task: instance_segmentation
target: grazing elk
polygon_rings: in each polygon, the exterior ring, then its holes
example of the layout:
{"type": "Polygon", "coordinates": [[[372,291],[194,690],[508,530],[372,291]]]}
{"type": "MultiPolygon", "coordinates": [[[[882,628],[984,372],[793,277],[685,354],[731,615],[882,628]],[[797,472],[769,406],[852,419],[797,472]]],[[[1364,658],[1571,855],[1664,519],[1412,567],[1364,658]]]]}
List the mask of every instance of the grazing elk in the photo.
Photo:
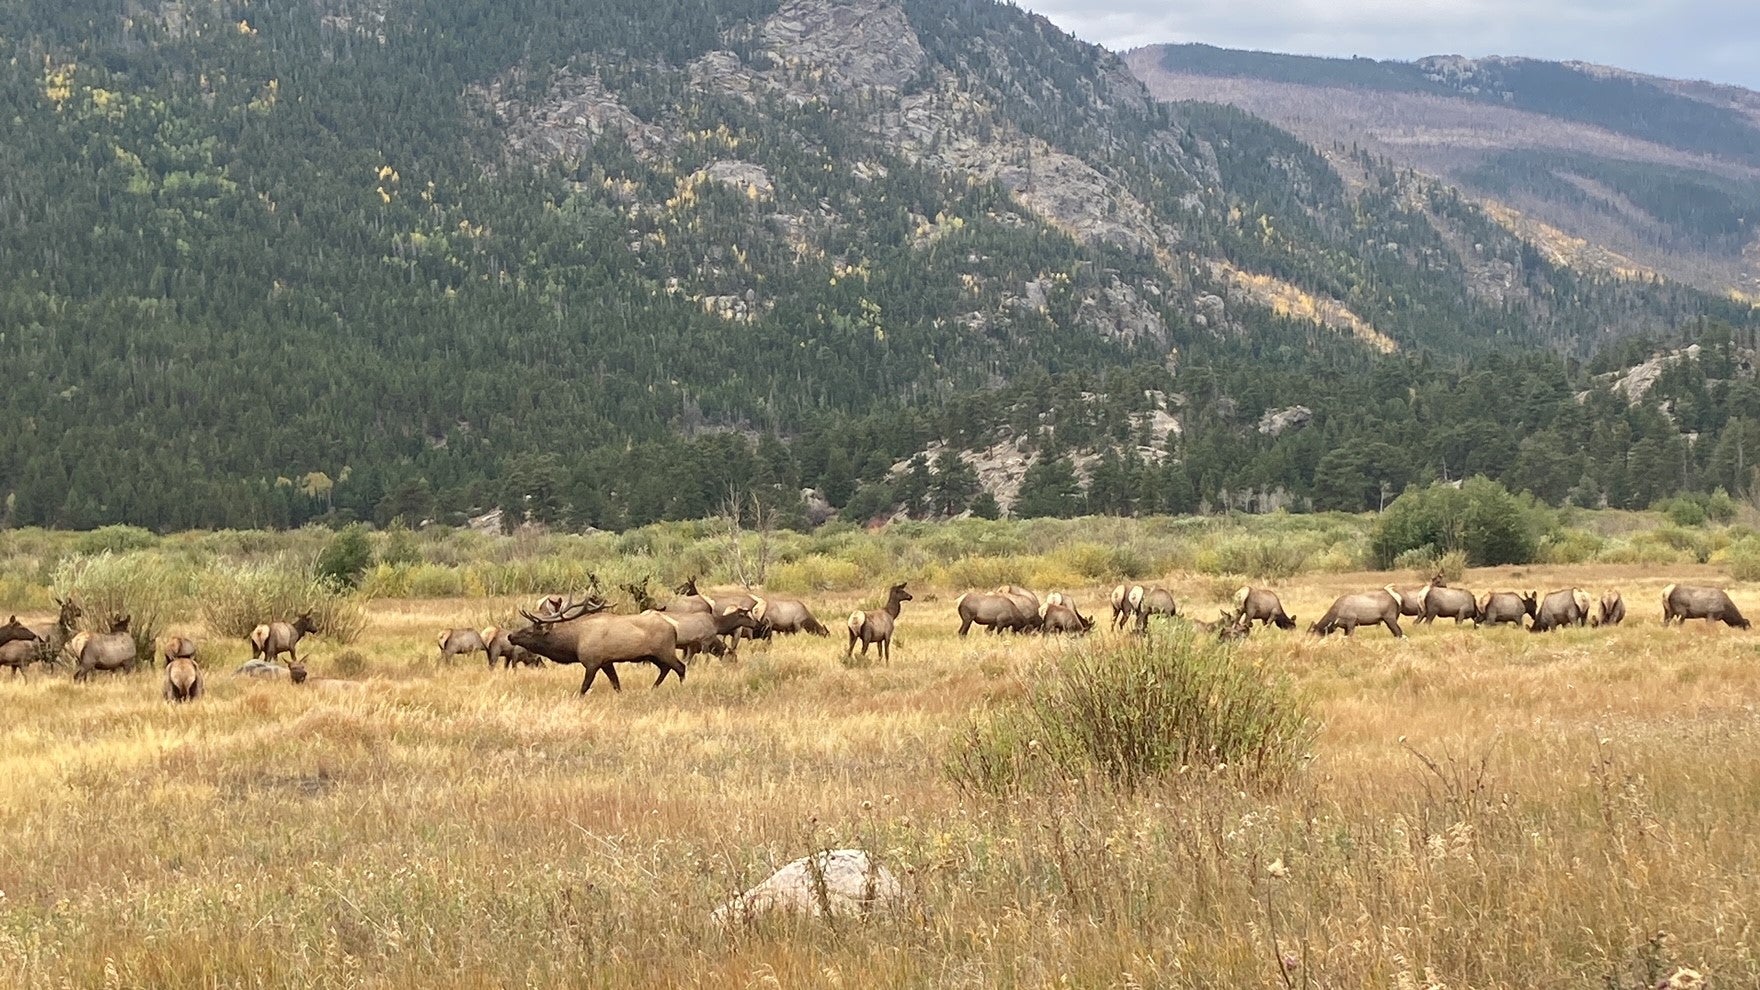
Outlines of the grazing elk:
{"type": "Polygon", "coordinates": [[[753,614],[760,624],[757,631],[759,638],[767,638],[773,634],[792,635],[805,632],[820,637],[829,636],[829,629],[813,616],[810,610],[802,601],[792,598],[762,598],[753,614]]]}
{"type": "MultiPolygon", "coordinates": [[[[440,662],[445,662],[459,655],[468,655],[480,651],[488,653],[489,647],[482,631],[468,628],[454,628],[440,632],[438,638],[439,656],[440,662]]],[[[493,657],[489,662],[493,667],[493,657]]]]}
{"type": "Polygon", "coordinates": [[[1486,625],[1511,624],[1522,627],[1524,616],[1531,620],[1538,618],[1539,599],[1538,592],[1530,591],[1523,593],[1501,591],[1486,594],[1479,602],[1474,620],[1475,627],[1486,625]]]}
{"type": "Polygon", "coordinates": [[[1037,596],[1029,590],[1018,586],[1006,585],[997,588],[994,593],[1012,601],[1020,612],[1021,623],[1013,628],[1015,632],[1035,631],[1040,628],[1042,621],[1042,606],[1037,596]]]}
{"type": "Polygon", "coordinates": [[[290,665],[300,663],[296,645],[306,635],[320,632],[319,623],[313,617],[313,609],[307,609],[295,618],[292,623],[278,621],[256,626],[248,638],[252,649],[251,658],[276,662],[282,653],[291,655],[290,665]]]}
{"type": "Polygon", "coordinates": [[[846,647],[846,658],[850,656],[857,642],[861,642],[862,656],[866,657],[869,644],[877,645],[877,653],[881,660],[890,661],[890,644],[902,603],[913,600],[913,596],[906,590],[906,584],[902,582],[889,588],[887,603],[882,611],[853,611],[848,618],[849,641],[846,647]]]}
{"type": "Polygon", "coordinates": [[[615,692],[622,688],[614,667],[618,663],[652,663],[660,672],[653,686],[658,687],[671,672],[683,683],[687,666],[677,658],[677,639],[674,624],[660,612],[645,612],[634,615],[604,614],[605,602],[594,599],[566,605],[554,616],[541,616],[522,610],[530,626],[509,633],[509,643],[560,664],[580,664],[586,669],[579,694],[587,694],[598,674],[603,673],[615,692]]]}
{"type": "Polygon", "coordinates": [[[133,671],[138,660],[138,648],[129,628],[131,616],[123,615],[114,619],[109,633],[90,635],[79,647],[78,664],[73,676],[75,681],[87,681],[95,671],[133,671]]]}
{"type": "Polygon", "coordinates": [[[1357,626],[1384,625],[1395,638],[1405,638],[1397,619],[1403,614],[1401,595],[1389,587],[1375,592],[1348,594],[1339,597],[1321,618],[1310,626],[1309,633],[1325,637],[1335,630],[1341,630],[1348,638],[1357,626]]]}
{"type": "Polygon", "coordinates": [[[1469,590],[1448,587],[1444,585],[1430,585],[1424,591],[1420,622],[1427,625],[1433,623],[1438,618],[1451,618],[1457,626],[1463,621],[1476,619],[1478,612],[1478,600],[1469,590]]]}
{"type": "Polygon", "coordinates": [[[1074,603],[1065,598],[1056,602],[1047,604],[1040,630],[1045,634],[1066,634],[1081,635],[1091,631],[1095,620],[1081,615],[1074,603]]]}
{"type": "MultiPolygon", "coordinates": [[[[736,634],[740,630],[754,629],[757,624],[747,607],[724,605],[717,614],[694,612],[675,614],[660,612],[653,613],[671,624],[675,631],[675,641],[682,658],[687,664],[701,652],[714,652],[723,637],[736,634]]],[[[737,660],[737,638],[730,655],[737,660]]]]}
{"type": "Polygon", "coordinates": [[[196,657],[198,648],[196,641],[188,637],[175,636],[167,638],[161,647],[161,655],[167,667],[175,659],[192,659],[196,657]]]}
{"type": "Polygon", "coordinates": [[[203,688],[201,673],[193,656],[172,656],[168,651],[165,655],[166,664],[163,694],[165,699],[170,702],[180,703],[194,700],[201,695],[203,688]]]}
{"type": "Polygon", "coordinates": [[[1599,611],[1592,623],[1598,626],[1612,626],[1619,625],[1625,617],[1626,609],[1619,591],[1610,589],[1604,593],[1599,603],[1599,611]]]}
{"type": "Polygon", "coordinates": [[[961,621],[958,635],[965,637],[973,624],[988,628],[991,633],[998,633],[1007,630],[1019,632],[1030,627],[1032,623],[1022,609],[1021,603],[1015,599],[1001,594],[974,592],[961,595],[955,602],[957,614],[961,621]]]}
{"type": "Polygon", "coordinates": [[[1295,617],[1285,613],[1279,597],[1273,591],[1246,586],[1236,592],[1234,599],[1236,613],[1247,627],[1257,620],[1263,626],[1274,625],[1286,630],[1297,628],[1295,617]]]}
{"type": "Polygon", "coordinates": [[[1112,611],[1111,629],[1124,629],[1135,613],[1135,608],[1146,590],[1140,585],[1128,586],[1121,584],[1112,589],[1110,600],[1112,611]]]}
{"type": "MultiPolygon", "coordinates": [[[[1160,587],[1153,587],[1143,591],[1136,599],[1134,606],[1138,622],[1138,633],[1148,633],[1150,617],[1158,615],[1172,617],[1178,615],[1176,601],[1170,592],[1160,587]]],[[[1133,587],[1132,595],[1138,590],[1133,587]]]]}
{"type": "Polygon", "coordinates": [[[510,669],[516,665],[537,667],[542,665],[544,660],[531,652],[515,646],[509,640],[510,630],[490,625],[479,632],[484,642],[489,668],[493,670],[498,660],[502,662],[504,669],[510,669]]]}
{"type": "Polygon", "coordinates": [[[1686,586],[1670,584],[1663,591],[1663,623],[1684,622],[1690,619],[1704,619],[1708,625],[1721,621],[1729,626],[1744,629],[1750,628],[1750,622],[1744,617],[1725,591],[1719,588],[1686,586]]]}
{"type": "Polygon", "coordinates": [[[1579,589],[1571,588],[1549,592],[1540,602],[1532,623],[1529,628],[1529,632],[1548,632],[1566,625],[1582,626],[1587,624],[1594,604],[1591,596],[1579,589]]]}

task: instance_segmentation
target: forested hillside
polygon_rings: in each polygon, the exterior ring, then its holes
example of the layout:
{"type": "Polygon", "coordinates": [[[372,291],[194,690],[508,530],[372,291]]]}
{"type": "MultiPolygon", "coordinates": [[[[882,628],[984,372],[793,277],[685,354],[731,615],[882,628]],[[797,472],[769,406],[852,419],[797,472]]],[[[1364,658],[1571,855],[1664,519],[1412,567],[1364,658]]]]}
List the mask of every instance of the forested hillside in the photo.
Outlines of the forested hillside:
{"type": "Polygon", "coordinates": [[[446,520],[500,506],[510,520],[613,527],[708,514],[737,492],[798,520],[813,506],[849,514],[1178,510],[1225,505],[1367,507],[1406,482],[1483,470],[1549,497],[1634,504],[1682,486],[1746,485],[1745,453],[1728,466],[1715,453],[1760,420],[1746,366],[1755,321],[1747,305],[1672,283],[1570,266],[1520,238],[1469,199],[1367,153],[1314,148],[1262,121],[1214,103],[1156,104],[1117,58],[1015,8],[980,0],[252,0],[29,0],[0,7],[0,368],[0,482],[8,525],[288,526],[315,519],[446,520]],[[1590,382],[1582,361],[1694,337],[1727,358],[1721,367],[1682,360],[1638,406],[1590,382]]]}

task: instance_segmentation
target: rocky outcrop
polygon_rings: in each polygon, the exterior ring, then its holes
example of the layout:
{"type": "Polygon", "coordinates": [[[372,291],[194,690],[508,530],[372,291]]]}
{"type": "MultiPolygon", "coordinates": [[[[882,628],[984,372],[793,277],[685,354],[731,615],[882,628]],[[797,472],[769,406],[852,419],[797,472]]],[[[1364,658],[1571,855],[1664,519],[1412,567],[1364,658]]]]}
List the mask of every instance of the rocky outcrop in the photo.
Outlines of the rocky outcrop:
{"type": "Polygon", "coordinates": [[[718,925],[744,922],[775,914],[791,914],[812,917],[859,916],[898,909],[904,902],[904,887],[890,870],[874,861],[863,849],[842,849],[823,852],[788,863],[762,882],[720,906],[710,916],[718,925]]]}
{"type": "Polygon", "coordinates": [[[515,156],[531,160],[585,159],[595,143],[607,137],[623,141],[639,152],[653,152],[665,144],[663,131],[640,120],[612,94],[598,77],[567,71],[556,73],[543,100],[529,102],[514,96],[524,81],[519,70],[513,70],[485,86],[473,87],[468,94],[478,105],[489,111],[505,130],[508,149],[515,156]]]}
{"type": "Polygon", "coordinates": [[[1313,411],[1306,406],[1297,405],[1286,408],[1266,411],[1261,417],[1257,425],[1257,431],[1262,435],[1277,436],[1291,429],[1298,429],[1308,426],[1313,420],[1313,411]]]}

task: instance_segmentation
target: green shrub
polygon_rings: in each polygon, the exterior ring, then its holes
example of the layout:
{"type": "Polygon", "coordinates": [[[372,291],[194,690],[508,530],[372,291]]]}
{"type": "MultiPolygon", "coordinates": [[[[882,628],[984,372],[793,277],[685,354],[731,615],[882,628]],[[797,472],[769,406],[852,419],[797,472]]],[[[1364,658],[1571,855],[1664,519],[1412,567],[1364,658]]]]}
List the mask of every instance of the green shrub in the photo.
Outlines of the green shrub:
{"type": "Polygon", "coordinates": [[[1738,581],[1751,581],[1760,580],[1760,539],[1750,537],[1736,541],[1719,553],[1720,561],[1731,578],[1738,581]]]}
{"type": "Polygon", "coordinates": [[[1600,559],[1609,542],[1593,533],[1582,530],[1571,529],[1552,534],[1541,541],[1537,557],[1539,562],[1562,565],[1586,563],[1600,559]]]}
{"type": "Polygon", "coordinates": [[[383,563],[397,565],[411,565],[423,561],[423,555],[414,535],[406,526],[399,523],[393,525],[388,531],[378,555],[378,560],[383,563]]]}
{"type": "Polygon", "coordinates": [[[1316,731],[1307,703],[1283,677],[1271,676],[1230,648],[1171,629],[1166,635],[1121,646],[1085,646],[1054,661],[1025,699],[978,716],[954,745],[944,768],[956,785],[970,792],[998,797],[1072,781],[1100,780],[1131,791],[1191,771],[1224,776],[1236,787],[1273,788],[1286,782],[1299,768],[1316,731]]]}
{"type": "Polygon", "coordinates": [[[355,522],[347,526],[332,537],[318,557],[315,568],[318,577],[332,582],[342,587],[351,588],[358,586],[365,571],[372,564],[372,547],[364,526],[355,522]]]}
{"type": "Polygon", "coordinates": [[[322,635],[344,644],[354,642],[364,631],[368,616],[356,597],[326,580],[310,578],[294,562],[284,559],[263,564],[221,566],[203,576],[200,612],[207,627],[218,636],[245,638],[259,624],[274,621],[288,621],[310,608],[322,635]]]}
{"type": "Polygon", "coordinates": [[[112,618],[127,615],[130,619],[130,633],[142,663],[153,663],[158,638],[189,601],[189,576],[160,556],[143,552],[116,554],[107,551],[97,555],[65,558],[57,567],[51,584],[56,597],[73,597],[84,610],[83,627],[91,631],[108,632],[112,618]]]}
{"type": "Polygon", "coordinates": [[[1535,558],[1543,525],[1539,512],[1496,482],[1478,475],[1457,487],[1439,482],[1427,488],[1409,488],[1391,503],[1376,524],[1371,544],[1377,567],[1393,566],[1402,553],[1427,546],[1437,555],[1461,550],[1472,566],[1529,563],[1535,558]]]}
{"type": "Polygon", "coordinates": [[[73,540],[72,551],[80,555],[97,555],[106,552],[120,554],[151,548],[159,543],[159,538],[150,531],[140,527],[125,525],[111,525],[80,534],[73,540]]]}
{"type": "Polygon", "coordinates": [[[811,554],[793,563],[780,565],[770,569],[765,589],[792,594],[858,589],[869,583],[868,574],[853,562],[811,554]]]}

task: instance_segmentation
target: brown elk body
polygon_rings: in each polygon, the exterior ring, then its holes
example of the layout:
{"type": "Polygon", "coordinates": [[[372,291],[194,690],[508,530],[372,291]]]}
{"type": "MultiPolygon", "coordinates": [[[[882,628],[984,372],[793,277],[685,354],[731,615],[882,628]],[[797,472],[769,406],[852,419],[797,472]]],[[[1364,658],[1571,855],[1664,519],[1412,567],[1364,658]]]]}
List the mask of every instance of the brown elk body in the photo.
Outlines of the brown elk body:
{"type": "Polygon", "coordinates": [[[847,621],[849,636],[845,657],[850,656],[856,644],[861,643],[862,655],[866,656],[870,644],[876,645],[879,657],[883,660],[890,661],[890,644],[902,603],[914,599],[907,590],[904,582],[889,588],[887,603],[883,610],[875,611],[853,611],[847,621]]]}
{"type": "Polygon", "coordinates": [[[312,615],[312,610],[307,610],[296,617],[292,623],[280,621],[259,625],[253,630],[249,638],[252,649],[252,658],[275,662],[283,652],[290,655],[290,666],[300,662],[297,652],[297,644],[306,635],[319,632],[319,625],[312,615]]]}
{"type": "Polygon", "coordinates": [[[40,638],[33,629],[19,622],[16,616],[12,616],[4,626],[0,626],[0,665],[12,668],[14,676],[21,674],[26,666],[38,658],[40,638]]]}
{"type": "Polygon", "coordinates": [[[1081,635],[1091,631],[1095,620],[1081,615],[1078,608],[1067,600],[1047,605],[1040,630],[1046,634],[1066,634],[1081,635]]]}
{"type": "Polygon", "coordinates": [[[807,633],[818,636],[829,636],[829,629],[816,619],[808,607],[798,599],[788,598],[767,598],[760,600],[758,607],[754,609],[754,616],[760,623],[759,634],[767,638],[769,634],[788,634],[807,633]]]}
{"type": "MultiPolygon", "coordinates": [[[[479,651],[489,653],[489,647],[481,631],[468,628],[454,628],[440,632],[438,638],[439,658],[442,663],[456,656],[472,654],[479,651]]],[[[489,663],[493,666],[493,658],[489,663]]]]}
{"type": "Polygon", "coordinates": [[[509,640],[510,630],[490,625],[478,633],[483,638],[489,668],[493,669],[499,660],[505,670],[517,666],[542,666],[543,660],[531,652],[515,646],[509,640]]]}
{"type": "Polygon", "coordinates": [[[1579,589],[1569,588],[1552,591],[1542,598],[1528,631],[1533,632],[1548,632],[1566,625],[1582,626],[1588,624],[1593,604],[1591,597],[1579,589]]]}
{"type": "Polygon", "coordinates": [[[161,657],[167,666],[175,659],[192,659],[197,656],[198,646],[195,640],[188,637],[174,636],[165,640],[161,647],[161,657]]]}
{"type": "Polygon", "coordinates": [[[1598,626],[1612,626],[1619,625],[1626,616],[1626,609],[1620,592],[1616,590],[1607,590],[1603,595],[1599,603],[1599,610],[1594,620],[1594,624],[1598,626]]]}
{"type": "Polygon", "coordinates": [[[974,624],[988,628],[991,633],[999,633],[1006,630],[1018,632],[1029,627],[1030,622],[1018,601],[1002,594],[975,592],[961,595],[956,601],[956,612],[961,622],[958,634],[963,638],[974,624]]]}
{"type": "Polygon", "coordinates": [[[675,626],[658,612],[646,612],[635,615],[605,615],[591,608],[603,609],[602,602],[565,607],[553,618],[521,612],[532,625],[509,633],[510,643],[559,664],[581,664],[586,670],[579,693],[587,694],[595,678],[602,672],[615,691],[621,691],[621,684],[614,667],[618,663],[652,663],[660,672],[653,686],[658,687],[671,672],[683,682],[687,666],[676,657],[677,643],[675,626]]]}
{"type": "Polygon", "coordinates": [[[1423,594],[1422,623],[1431,624],[1438,618],[1452,618],[1457,626],[1463,621],[1476,619],[1478,612],[1478,602],[1475,596],[1468,590],[1443,586],[1427,586],[1423,594]]]}
{"type": "Polygon", "coordinates": [[[1341,630],[1348,638],[1357,626],[1384,625],[1395,638],[1404,638],[1398,620],[1402,613],[1402,597],[1395,591],[1385,589],[1375,592],[1349,594],[1339,597],[1321,618],[1310,626],[1309,632],[1323,637],[1335,630],[1341,630]]]}
{"type": "Polygon", "coordinates": [[[676,646],[687,663],[703,652],[711,652],[720,645],[720,638],[736,634],[740,631],[754,629],[757,624],[748,608],[733,606],[722,606],[718,614],[691,612],[676,615],[659,612],[652,613],[671,623],[675,631],[676,646]]]}
{"type": "Polygon", "coordinates": [[[695,576],[675,588],[675,597],[660,607],[659,611],[675,614],[702,613],[713,613],[716,609],[714,600],[699,593],[695,576]]]}
{"type": "Polygon", "coordinates": [[[1135,608],[1145,591],[1140,585],[1130,586],[1121,584],[1114,587],[1111,593],[1110,600],[1112,611],[1111,628],[1123,630],[1135,614],[1135,608]]]}
{"type": "Polygon", "coordinates": [[[1199,632],[1208,635],[1213,635],[1221,641],[1232,641],[1245,638],[1250,634],[1251,622],[1243,612],[1219,609],[1219,619],[1210,621],[1193,620],[1192,625],[1199,632]]]}
{"type": "Polygon", "coordinates": [[[1263,626],[1276,625],[1279,629],[1296,629],[1296,618],[1286,613],[1279,597],[1273,591],[1248,586],[1237,590],[1234,600],[1236,612],[1248,626],[1257,620],[1263,626]]]}
{"type": "MultiPolygon", "coordinates": [[[[71,599],[56,598],[55,602],[58,609],[57,619],[48,623],[28,626],[37,638],[32,645],[32,657],[13,669],[18,670],[32,662],[41,662],[50,665],[59,664],[63,658],[77,660],[77,651],[71,647],[72,640],[78,635],[77,626],[79,620],[83,615],[83,609],[71,599]]],[[[15,647],[7,653],[22,656],[23,647],[15,647]]],[[[6,651],[5,646],[0,646],[0,651],[6,651]]]]}
{"type": "Polygon", "coordinates": [[[1134,605],[1138,623],[1138,631],[1144,633],[1148,631],[1150,617],[1158,615],[1172,617],[1177,615],[1177,604],[1171,592],[1159,587],[1153,587],[1143,591],[1134,605]]]}
{"type": "Polygon", "coordinates": [[[194,700],[201,695],[203,688],[200,671],[193,657],[172,657],[167,653],[163,694],[167,701],[180,703],[194,700]]]}
{"type": "Polygon", "coordinates": [[[1488,593],[1479,602],[1474,619],[1475,627],[1486,625],[1511,624],[1522,627],[1524,616],[1531,620],[1537,618],[1539,606],[1539,594],[1533,591],[1522,593],[1504,591],[1488,593]]]}
{"type": "Polygon", "coordinates": [[[1707,587],[1684,586],[1672,584],[1663,589],[1663,623],[1682,622],[1691,619],[1704,619],[1708,625],[1721,621],[1732,627],[1748,629],[1750,624],[1723,589],[1707,587]]]}
{"type": "Polygon", "coordinates": [[[1038,597],[1028,589],[1012,585],[1003,585],[994,590],[994,594],[1002,596],[1013,602],[1019,611],[1021,619],[1019,624],[1013,627],[1014,631],[1031,631],[1039,629],[1042,623],[1042,606],[1038,597]]]}
{"type": "Polygon", "coordinates": [[[114,620],[110,632],[101,634],[92,634],[80,645],[77,668],[74,673],[74,681],[88,681],[92,673],[99,671],[123,671],[132,672],[138,661],[138,648],[132,635],[129,631],[130,617],[125,615],[114,620]]]}

